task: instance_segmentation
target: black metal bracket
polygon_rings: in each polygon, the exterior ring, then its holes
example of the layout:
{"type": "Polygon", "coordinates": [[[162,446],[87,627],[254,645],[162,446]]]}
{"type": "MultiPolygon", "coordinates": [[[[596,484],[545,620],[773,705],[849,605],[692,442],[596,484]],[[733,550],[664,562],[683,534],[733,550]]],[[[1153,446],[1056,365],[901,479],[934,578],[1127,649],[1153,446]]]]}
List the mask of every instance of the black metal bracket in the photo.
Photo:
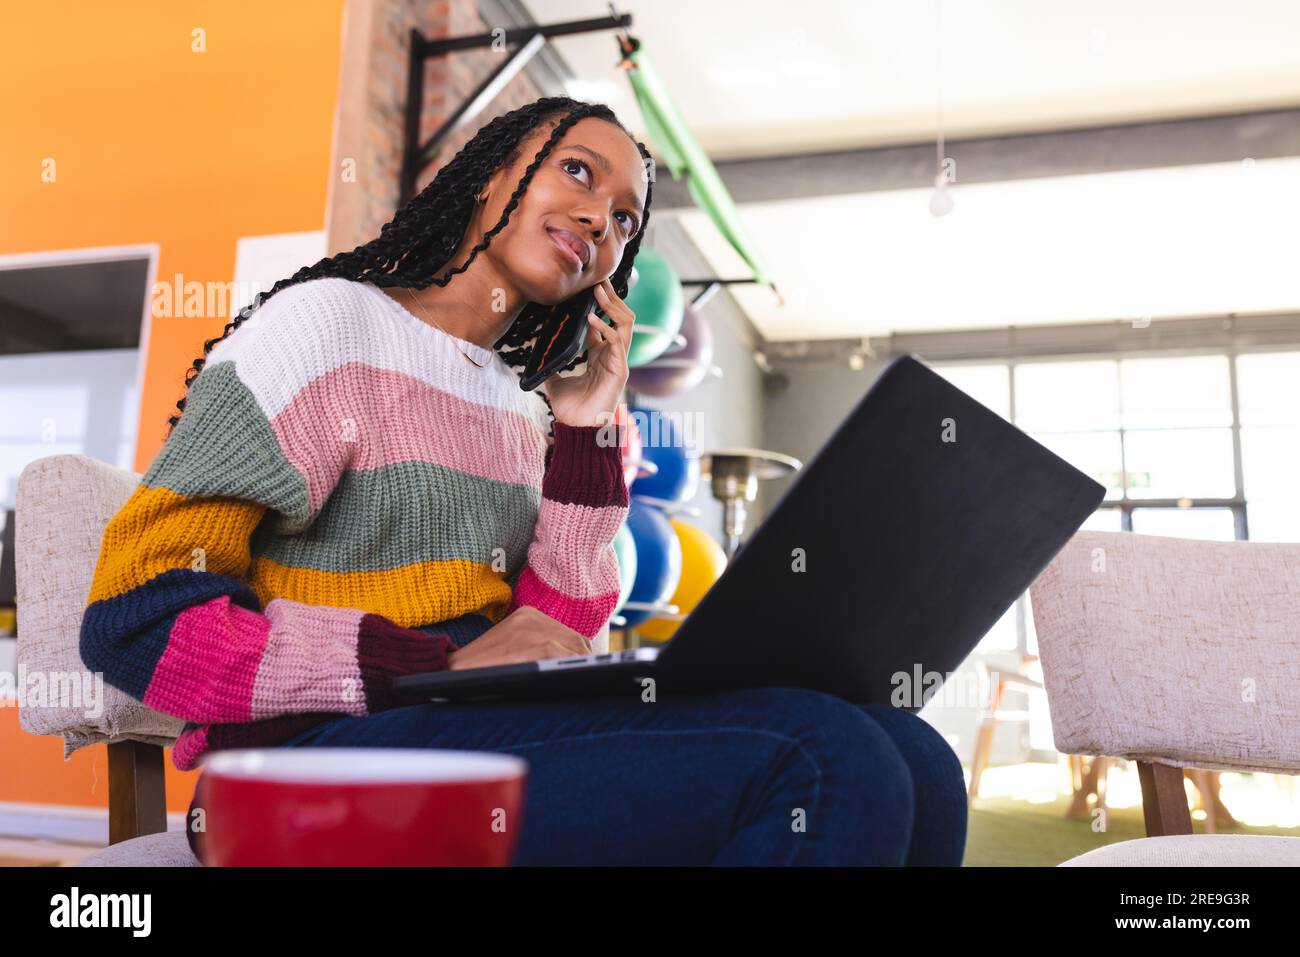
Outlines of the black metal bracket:
{"type": "Polygon", "coordinates": [[[444,140],[477,117],[504,86],[528,64],[549,38],[605,30],[625,29],[633,23],[630,13],[614,16],[497,30],[489,33],[428,40],[417,28],[410,31],[409,63],[399,206],[405,205],[415,194],[418,177],[431,164],[444,140]],[[515,45],[501,63],[423,144],[419,143],[419,130],[424,94],[424,64],[429,57],[442,56],[459,51],[499,45],[515,45]]]}
{"type": "MultiPolygon", "coordinates": [[[[611,3],[611,16],[542,25],[497,30],[489,33],[428,40],[417,28],[410,31],[407,93],[399,201],[398,206],[405,205],[415,194],[418,177],[432,162],[441,146],[451,135],[478,116],[507,83],[525,67],[550,38],[606,30],[624,30],[632,24],[632,14],[615,14],[611,3]],[[418,142],[424,91],[424,65],[427,58],[500,44],[517,44],[497,67],[423,144],[418,142]]],[[[703,287],[692,299],[692,307],[700,308],[725,285],[758,283],[754,278],[701,278],[681,281],[682,285],[703,287]]]]}

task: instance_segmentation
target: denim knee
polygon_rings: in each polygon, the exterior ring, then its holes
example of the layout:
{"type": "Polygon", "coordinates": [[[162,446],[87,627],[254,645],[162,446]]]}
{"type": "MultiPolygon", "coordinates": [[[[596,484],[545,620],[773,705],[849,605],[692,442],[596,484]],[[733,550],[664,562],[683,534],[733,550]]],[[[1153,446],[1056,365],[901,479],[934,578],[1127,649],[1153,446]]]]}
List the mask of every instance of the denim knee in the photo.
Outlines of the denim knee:
{"type": "Polygon", "coordinates": [[[788,733],[817,766],[821,775],[829,778],[837,793],[835,813],[845,818],[834,822],[833,827],[910,833],[914,802],[914,786],[909,766],[890,736],[855,704],[823,692],[798,688],[781,687],[749,689],[736,693],[756,725],[788,733]]]}
{"type": "Polygon", "coordinates": [[[931,784],[948,786],[953,785],[964,791],[965,780],[960,758],[939,731],[927,721],[915,713],[886,704],[861,705],[862,710],[892,731],[896,742],[902,742],[915,756],[923,759],[921,763],[929,777],[931,784]]]}

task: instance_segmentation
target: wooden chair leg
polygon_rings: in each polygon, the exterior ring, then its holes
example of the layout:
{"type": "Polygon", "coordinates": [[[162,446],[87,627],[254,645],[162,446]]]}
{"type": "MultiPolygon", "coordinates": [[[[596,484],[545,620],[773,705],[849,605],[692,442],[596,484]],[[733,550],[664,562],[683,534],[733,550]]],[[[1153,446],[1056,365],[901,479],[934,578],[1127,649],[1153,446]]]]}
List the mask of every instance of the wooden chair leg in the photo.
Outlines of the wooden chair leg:
{"type": "Polygon", "coordinates": [[[1216,821],[1215,808],[1209,798],[1209,772],[1202,769],[1190,769],[1189,776],[1193,782],[1196,795],[1196,807],[1204,811],[1205,817],[1203,828],[1203,834],[1216,834],[1216,821]]]}
{"type": "Polygon", "coordinates": [[[1187,834],[1193,833],[1191,819],[1183,783],[1184,777],[1182,768],[1161,764],[1138,761],[1138,768],[1142,794],[1144,818],[1147,836],[1151,837],[1187,834]]]}
{"type": "Polygon", "coordinates": [[[128,740],[108,744],[109,808],[109,845],[147,834],[166,831],[166,806],[163,758],[165,750],[159,745],[128,740]]]}
{"type": "Polygon", "coordinates": [[[1219,826],[1230,828],[1240,827],[1239,823],[1222,802],[1220,795],[1220,772],[1201,769],[1185,769],[1187,777],[1193,782],[1197,799],[1196,806],[1204,811],[1206,815],[1204,833],[1211,834],[1216,833],[1219,826]]]}
{"type": "Polygon", "coordinates": [[[972,763],[971,781],[968,790],[968,806],[972,805],[978,796],[981,778],[990,758],[993,737],[998,723],[996,716],[1003,694],[1004,686],[1002,682],[998,682],[994,689],[990,705],[977,730],[976,745],[972,763]]]}
{"type": "Polygon", "coordinates": [[[1076,820],[1090,819],[1091,814],[1088,798],[1094,795],[1098,798],[1095,807],[1104,807],[1104,777],[1108,759],[1104,756],[1093,756],[1084,766],[1084,757],[1079,757],[1081,772],[1074,790],[1070,806],[1067,809],[1066,818],[1076,820]]]}

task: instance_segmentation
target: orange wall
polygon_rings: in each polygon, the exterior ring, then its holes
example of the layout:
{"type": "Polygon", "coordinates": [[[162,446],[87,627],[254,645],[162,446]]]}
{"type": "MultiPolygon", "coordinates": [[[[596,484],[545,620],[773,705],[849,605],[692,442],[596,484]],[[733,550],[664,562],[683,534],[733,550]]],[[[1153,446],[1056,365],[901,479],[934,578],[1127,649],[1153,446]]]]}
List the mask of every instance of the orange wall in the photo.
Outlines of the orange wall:
{"type": "MultiPolygon", "coordinates": [[[[78,750],[65,762],[61,737],[45,735],[35,735],[22,730],[19,721],[19,709],[15,707],[0,707],[0,784],[0,801],[51,804],[108,808],[108,757],[105,745],[94,745],[78,750]]],[[[171,748],[164,749],[165,786],[168,812],[187,811],[200,771],[179,772],[172,764],[171,748]]]]}
{"type": "MultiPolygon", "coordinates": [[[[0,255],[154,242],[161,248],[157,277],[226,283],[234,280],[235,242],[241,236],[315,230],[324,228],[344,0],[132,0],[128,3],[14,1],[0,7],[0,255]],[[48,157],[56,161],[57,183],[42,183],[42,162],[48,157]],[[194,30],[205,31],[206,52],[192,52],[194,30]]],[[[78,753],[65,766],[59,740],[22,733],[13,707],[0,710],[0,800],[106,805],[106,750],[99,746],[78,753]]],[[[184,373],[207,339],[219,335],[226,318],[154,318],[148,348],[135,469],[143,472],[163,443],[167,418],[184,391],[184,373]]],[[[184,811],[195,772],[169,778],[169,808],[184,811]]]]}

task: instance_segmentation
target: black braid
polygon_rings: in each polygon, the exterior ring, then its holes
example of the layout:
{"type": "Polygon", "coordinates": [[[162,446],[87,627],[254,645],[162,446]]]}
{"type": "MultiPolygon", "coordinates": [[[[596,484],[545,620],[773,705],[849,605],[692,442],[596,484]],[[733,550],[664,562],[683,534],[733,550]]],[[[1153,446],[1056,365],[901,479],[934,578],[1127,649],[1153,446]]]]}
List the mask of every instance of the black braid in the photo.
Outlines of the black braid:
{"type": "MultiPolygon", "coordinates": [[[[426,288],[432,283],[444,288],[454,276],[464,271],[506,225],[535,172],[567,130],[582,118],[597,117],[619,126],[637,146],[648,169],[652,161],[647,149],[626,130],[608,106],[581,102],[567,97],[546,97],[495,118],[479,130],[437,174],[433,180],[382,226],[378,237],[350,251],[320,260],[277,282],[225,326],[221,336],[205,341],[203,353],[185,373],[186,392],[215,344],[224,340],[271,297],[284,288],[318,278],[344,278],[384,287],[426,288]],[[562,118],[527,169],[505,207],[499,222],[474,246],[466,262],[438,277],[435,271],[448,262],[465,236],[479,193],[495,171],[518,160],[522,143],[533,129],[558,116],[562,118]]],[[[532,344],[554,307],[528,302],[505,334],[494,345],[509,366],[523,369],[532,344]]],[[[622,258],[610,280],[619,298],[626,298],[630,273],[650,216],[652,175],[638,233],[626,244],[622,258]]],[[[178,414],[169,417],[169,436],[187,403],[183,396],[177,403],[178,414]]],[[[586,360],[585,350],[563,368],[570,370],[586,360]]],[[[551,402],[542,391],[548,410],[551,402]]]]}

